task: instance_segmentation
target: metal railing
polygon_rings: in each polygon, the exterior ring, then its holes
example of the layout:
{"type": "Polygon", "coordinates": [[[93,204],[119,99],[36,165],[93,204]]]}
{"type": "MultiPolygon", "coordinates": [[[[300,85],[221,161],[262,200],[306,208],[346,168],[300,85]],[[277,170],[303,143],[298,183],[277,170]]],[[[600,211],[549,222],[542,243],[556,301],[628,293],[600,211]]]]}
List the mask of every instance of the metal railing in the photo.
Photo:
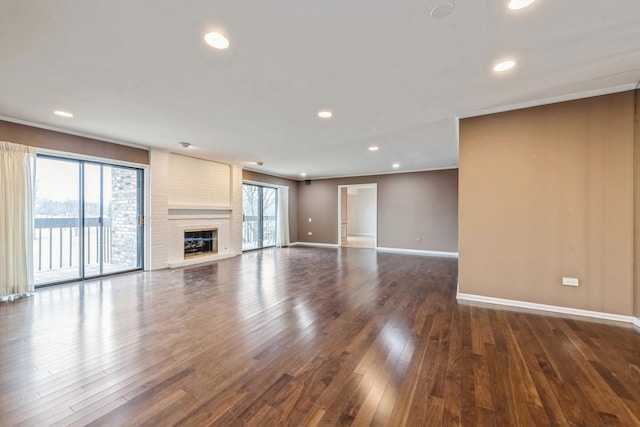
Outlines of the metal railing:
{"type": "MultiPolygon", "coordinates": [[[[259,233],[260,228],[259,217],[257,216],[245,216],[243,223],[243,244],[258,243],[260,238],[259,233]]],[[[276,245],[276,229],[277,225],[275,216],[263,216],[263,246],[266,247],[276,245]]]]}
{"type": "MultiPolygon", "coordinates": [[[[79,236],[80,218],[35,218],[34,223],[34,267],[36,271],[52,270],[78,266],[80,245],[79,236]]],[[[101,223],[100,218],[84,218],[84,260],[85,264],[100,263],[101,247],[104,252],[103,257],[104,262],[110,262],[111,256],[111,218],[102,218],[103,233],[100,232],[101,223]]]]}

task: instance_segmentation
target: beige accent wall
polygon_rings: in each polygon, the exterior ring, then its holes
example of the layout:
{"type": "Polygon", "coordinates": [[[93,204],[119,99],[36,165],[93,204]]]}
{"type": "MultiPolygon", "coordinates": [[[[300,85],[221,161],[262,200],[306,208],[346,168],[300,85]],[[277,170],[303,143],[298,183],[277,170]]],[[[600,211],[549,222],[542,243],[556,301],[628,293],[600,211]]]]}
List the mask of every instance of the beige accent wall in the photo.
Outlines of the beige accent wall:
{"type": "Polygon", "coordinates": [[[108,142],[34,127],[0,120],[0,140],[41,148],[63,152],[141,164],[149,164],[149,154],[148,150],[108,142]]]}
{"type": "Polygon", "coordinates": [[[298,182],[296,181],[260,173],[247,170],[243,170],[243,180],[253,181],[254,182],[285,186],[289,187],[289,226],[290,242],[298,242],[298,190],[298,182]]]}
{"type": "Polygon", "coordinates": [[[308,186],[303,182],[298,182],[298,236],[300,242],[338,244],[338,186],[343,185],[377,183],[377,219],[378,247],[453,252],[457,252],[458,230],[457,226],[458,216],[458,169],[445,170],[345,178],[314,180],[308,186]],[[308,218],[312,218],[312,222],[308,223],[308,218]],[[308,236],[309,230],[314,235],[308,236]]]}
{"type": "Polygon", "coordinates": [[[633,313],[633,178],[634,100],[633,91],[460,120],[460,147],[459,292],[624,315],[633,313]],[[580,286],[576,288],[561,285],[562,276],[579,278],[580,286]]]}

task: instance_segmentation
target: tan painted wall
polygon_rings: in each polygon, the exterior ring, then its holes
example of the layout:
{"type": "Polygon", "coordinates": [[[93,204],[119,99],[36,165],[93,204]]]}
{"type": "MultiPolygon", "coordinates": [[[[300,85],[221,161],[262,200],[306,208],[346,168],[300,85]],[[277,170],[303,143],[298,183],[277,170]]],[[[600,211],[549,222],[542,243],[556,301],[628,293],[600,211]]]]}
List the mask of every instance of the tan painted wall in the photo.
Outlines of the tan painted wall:
{"type": "Polygon", "coordinates": [[[298,242],[298,191],[298,182],[296,181],[255,172],[247,170],[243,170],[243,180],[252,181],[262,183],[266,183],[274,185],[289,186],[289,226],[290,242],[298,242]]]}
{"type": "Polygon", "coordinates": [[[149,154],[148,150],[68,134],[0,120],[0,140],[41,148],[63,152],[97,157],[142,164],[149,164],[149,154]]]}
{"type": "Polygon", "coordinates": [[[465,293],[626,315],[632,315],[633,246],[633,91],[467,119],[460,121],[460,147],[459,290],[465,293]],[[580,278],[580,287],[574,288],[560,285],[563,276],[580,278]]]}
{"type": "Polygon", "coordinates": [[[378,208],[377,217],[378,246],[396,248],[453,252],[457,252],[458,232],[457,228],[458,208],[457,190],[458,184],[458,169],[447,170],[319,180],[312,180],[310,186],[302,182],[298,182],[298,237],[301,242],[338,244],[338,185],[376,183],[378,208]],[[312,217],[312,223],[308,222],[308,217],[312,217]],[[314,235],[308,236],[310,230],[314,235]]]}

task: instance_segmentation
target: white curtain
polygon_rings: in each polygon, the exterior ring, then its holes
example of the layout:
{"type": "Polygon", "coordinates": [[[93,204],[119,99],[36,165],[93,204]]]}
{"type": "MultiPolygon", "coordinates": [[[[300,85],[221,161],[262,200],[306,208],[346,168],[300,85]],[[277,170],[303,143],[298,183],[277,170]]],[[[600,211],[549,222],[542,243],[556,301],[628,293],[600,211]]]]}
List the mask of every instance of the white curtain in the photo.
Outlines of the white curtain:
{"type": "Polygon", "coordinates": [[[289,188],[285,186],[278,186],[278,202],[277,225],[277,240],[276,244],[279,246],[288,246],[290,242],[289,239],[289,188]]]}
{"type": "Polygon", "coordinates": [[[35,155],[34,149],[26,146],[0,141],[0,299],[9,299],[33,291],[32,255],[33,213],[32,162],[35,155]]]}

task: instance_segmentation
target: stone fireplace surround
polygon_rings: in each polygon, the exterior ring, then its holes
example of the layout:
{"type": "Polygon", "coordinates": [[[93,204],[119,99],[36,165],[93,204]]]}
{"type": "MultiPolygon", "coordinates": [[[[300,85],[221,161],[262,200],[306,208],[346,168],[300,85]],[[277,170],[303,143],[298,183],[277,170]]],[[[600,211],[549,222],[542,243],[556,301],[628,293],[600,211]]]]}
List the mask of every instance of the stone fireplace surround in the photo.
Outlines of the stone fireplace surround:
{"type": "Polygon", "coordinates": [[[176,209],[170,208],[168,217],[169,221],[169,267],[172,268],[206,262],[229,257],[235,255],[230,249],[231,212],[231,208],[199,209],[176,209]],[[196,229],[218,229],[218,252],[210,255],[202,255],[195,257],[185,257],[184,252],[184,232],[196,229]]]}

